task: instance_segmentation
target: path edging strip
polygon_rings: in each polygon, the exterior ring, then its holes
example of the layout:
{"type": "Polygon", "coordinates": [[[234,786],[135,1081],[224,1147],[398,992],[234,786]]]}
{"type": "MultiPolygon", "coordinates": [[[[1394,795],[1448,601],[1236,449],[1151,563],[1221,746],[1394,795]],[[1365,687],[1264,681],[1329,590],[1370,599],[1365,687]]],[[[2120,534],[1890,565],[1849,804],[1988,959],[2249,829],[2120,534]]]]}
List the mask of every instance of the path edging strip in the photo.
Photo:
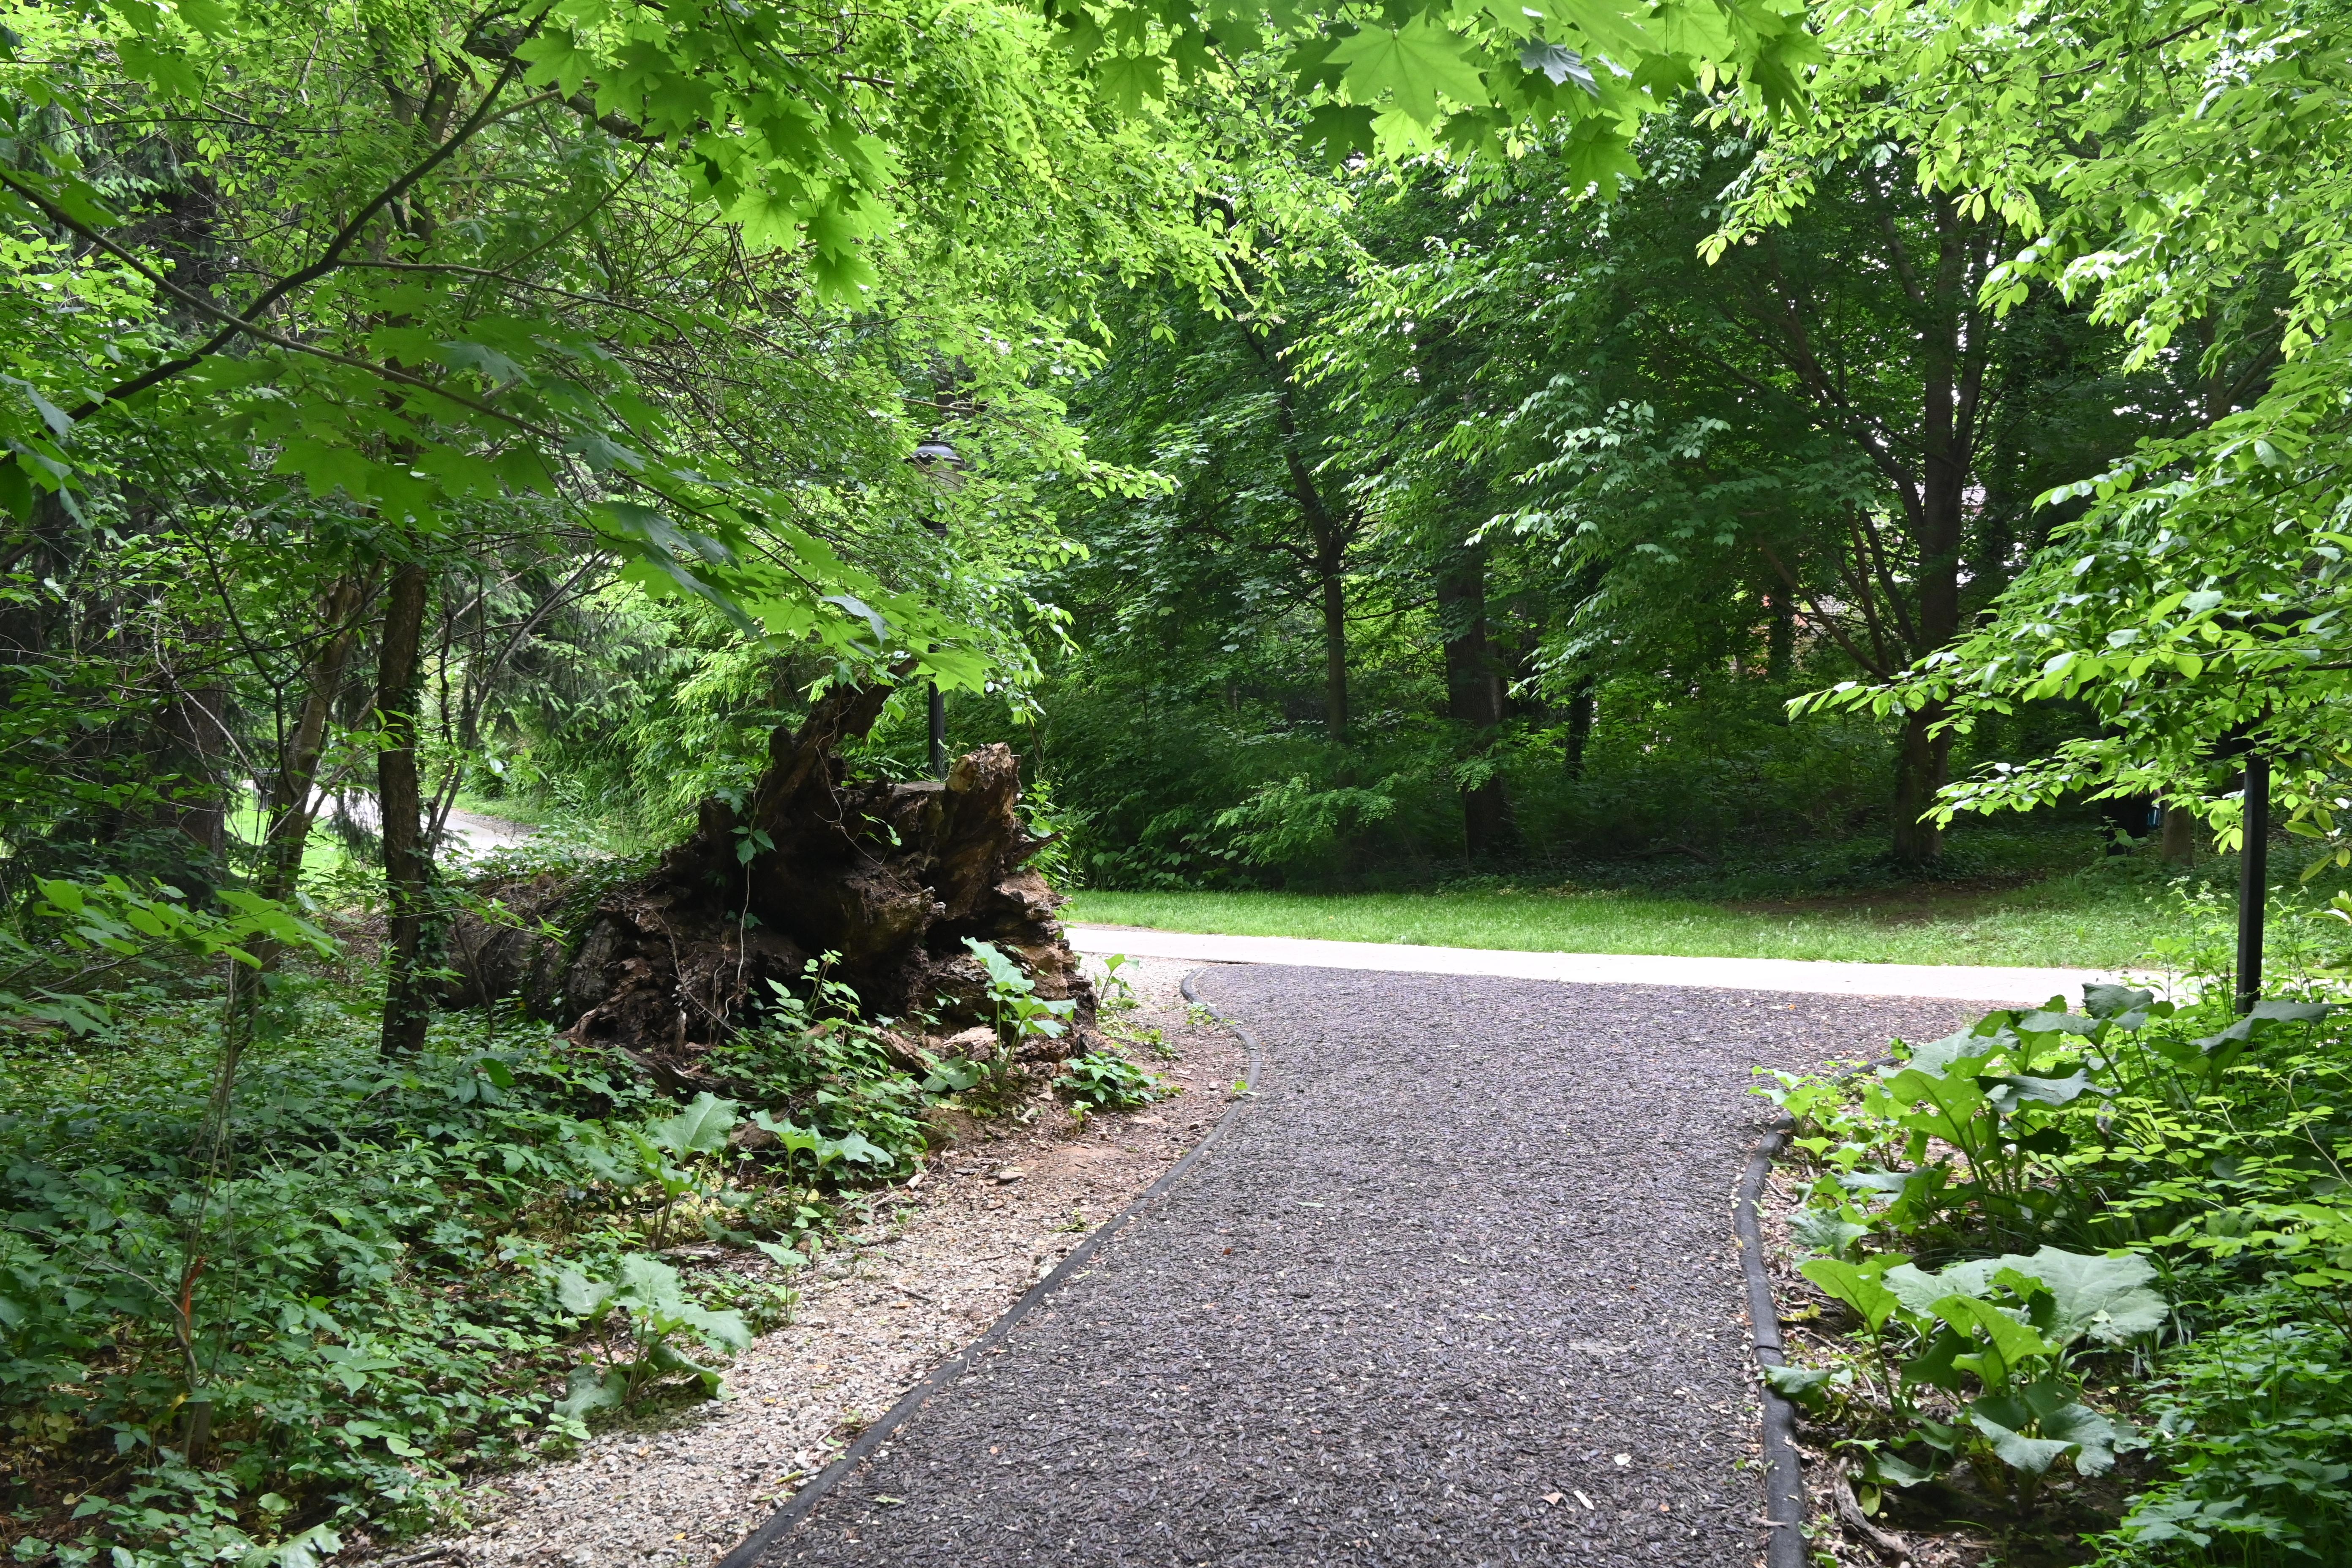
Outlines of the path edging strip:
{"type": "Polygon", "coordinates": [[[1763,1378],[1763,1369],[1785,1364],[1784,1346],[1779,1331],[1777,1305],[1765,1261],[1759,1205],[1772,1163],[1794,1125],[1785,1119],[1772,1128],[1753,1152],[1736,1193],[1734,1217],[1746,1283],[1752,1352],[1759,1366],[1758,1386],[1761,1400],[1766,1490],[1764,1568],[1806,1568],[1810,1559],[1803,1531],[1806,1508],[1801,1454],[1795,1439],[1795,1408],[1763,1378]]]}
{"type": "MultiPolygon", "coordinates": [[[[1084,1239],[1055,1268],[1024,1293],[976,1342],[919,1380],[835,1461],[808,1482],[719,1562],[715,1568],[753,1568],[769,1549],[889,1439],[892,1434],[932,1396],[944,1390],[984,1355],[995,1350],[1011,1331],[1041,1302],[1075,1275],[1102,1245],[1166,1192],[1204,1155],[1247,1103],[1247,1093],[1236,1098],[1200,1142],[1118,1213],[1084,1239]]],[[[1245,1090],[1254,1091],[1263,1066],[1263,1051],[1257,1037],[1246,1027],[1210,1010],[1218,1022],[1239,1037],[1249,1052],[1242,1081],[1245,1090]]],[[[1202,969],[1185,974],[1180,988],[1188,1004],[1204,1008],[1192,985],[1202,969]]]]}

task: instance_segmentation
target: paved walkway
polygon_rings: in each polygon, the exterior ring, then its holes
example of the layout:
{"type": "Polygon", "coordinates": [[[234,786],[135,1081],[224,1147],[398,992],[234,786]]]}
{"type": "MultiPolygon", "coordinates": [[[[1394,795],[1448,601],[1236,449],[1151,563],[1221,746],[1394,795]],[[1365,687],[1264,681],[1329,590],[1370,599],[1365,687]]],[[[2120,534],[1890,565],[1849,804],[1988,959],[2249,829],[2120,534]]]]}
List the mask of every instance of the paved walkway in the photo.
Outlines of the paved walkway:
{"type": "Polygon", "coordinates": [[[1290,938],[1180,933],[1137,928],[1069,924],[1070,945],[1088,954],[1122,953],[1217,963],[1254,963],[1383,972],[1501,976],[1581,984],[1643,984],[1837,995],[1938,998],[2013,1005],[2039,1005],[2056,994],[2078,1003],[2084,984],[2128,978],[2122,971],[1992,966],[1893,964],[1785,960],[1538,952],[1290,938]]]}
{"type": "Polygon", "coordinates": [[[1793,1065],[1947,1032],[1973,1011],[1957,1003],[1769,996],[1717,989],[1548,984],[1511,979],[1256,967],[1210,970],[1195,982],[1204,1001],[1259,1033],[1267,1056],[1259,1091],[1201,1163],[968,1375],[946,1387],[763,1555],[759,1567],[966,1568],[1062,1563],[1095,1568],[1422,1568],[1552,1564],[1714,1568],[1749,1563],[1759,1539],[1759,1436],[1728,1197],[1767,1112],[1746,1090],[1752,1064],[1793,1065]]]}

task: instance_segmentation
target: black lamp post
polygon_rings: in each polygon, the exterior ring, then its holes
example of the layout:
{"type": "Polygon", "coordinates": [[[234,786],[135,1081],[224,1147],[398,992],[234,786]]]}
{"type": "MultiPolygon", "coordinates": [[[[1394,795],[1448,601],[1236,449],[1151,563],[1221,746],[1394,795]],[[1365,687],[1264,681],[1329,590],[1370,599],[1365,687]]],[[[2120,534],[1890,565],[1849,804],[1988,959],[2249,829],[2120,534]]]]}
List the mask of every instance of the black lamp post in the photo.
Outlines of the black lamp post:
{"type": "MultiPolygon", "coordinates": [[[[940,437],[919,443],[910,458],[928,479],[950,491],[961,487],[965,462],[952,444],[940,437]]],[[[928,683],[929,763],[933,777],[944,781],[948,772],[944,700],[935,679],[928,683]]],[[[948,531],[947,521],[935,512],[924,524],[935,536],[944,540],[948,531]]]]}

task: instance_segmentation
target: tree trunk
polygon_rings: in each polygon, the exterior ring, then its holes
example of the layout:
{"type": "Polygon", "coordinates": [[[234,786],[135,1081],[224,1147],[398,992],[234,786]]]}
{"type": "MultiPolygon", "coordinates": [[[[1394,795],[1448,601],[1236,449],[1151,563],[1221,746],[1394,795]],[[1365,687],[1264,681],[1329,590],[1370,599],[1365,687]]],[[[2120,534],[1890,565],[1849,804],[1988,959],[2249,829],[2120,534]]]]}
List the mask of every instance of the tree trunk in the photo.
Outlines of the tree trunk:
{"type": "Polygon", "coordinates": [[[385,994],[381,1047],[385,1056],[411,1055],[422,1047],[432,1002],[423,973],[432,864],[422,835],[420,785],[415,746],[422,632],[430,585],[423,564],[405,562],[394,570],[388,593],[379,660],[377,710],[383,738],[378,756],[377,800],[389,910],[385,951],[385,994]]]}
{"type": "Polygon", "coordinates": [[[218,775],[228,742],[226,724],[228,693],[223,685],[213,683],[193,689],[174,689],[158,727],[168,746],[164,767],[177,775],[162,818],[196,846],[208,867],[220,868],[226,858],[227,815],[224,780],[218,775]]]}
{"type": "Polygon", "coordinates": [[[321,607],[322,625],[328,631],[306,667],[301,706],[274,775],[266,809],[265,855],[258,889],[264,896],[280,900],[291,895],[299,881],[302,858],[315,814],[311,798],[336,698],[341,690],[358,635],[358,615],[370,586],[365,576],[347,572],[333,583],[321,607]]]}
{"type": "Polygon", "coordinates": [[[1775,590],[1769,596],[1770,617],[1768,626],[1768,679],[1776,683],[1787,680],[1793,671],[1794,624],[1793,605],[1787,590],[1775,590]]]}
{"type": "Polygon", "coordinates": [[[1566,767],[1570,778],[1581,780],[1585,773],[1587,750],[1597,716],[1597,699],[1594,684],[1589,679],[1579,684],[1570,697],[1567,713],[1566,767]]]}
{"type": "Polygon", "coordinates": [[[2163,807],[2160,831],[2159,858],[2164,864],[2184,868],[2191,866],[2195,859],[2197,818],[2192,812],[2179,806],[2163,807]]]}
{"type": "Polygon", "coordinates": [[[1933,706],[1907,714],[1898,746],[1892,854],[1898,862],[1917,868],[1933,864],[1940,856],[1940,829],[1922,819],[1931,806],[1947,776],[1950,742],[1948,733],[1930,736],[1929,730],[1942,710],[1933,706]]]}
{"type": "MultiPolygon", "coordinates": [[[[1470,731],[1468,757],[1475,758],[1489,750],[1502,718],[1502,684],[1489,646],[1486,611],[1486,561],[1482,550],[1465,548],[1450,551],[1438,572],[1435,593],[1444,640],[1449,717],[1470,731]]],[[[1510,821],[1504,783],[1498,773],[1461,792],[1467,854],[1474,861],[1505,851],[1510,838],[1510,821]]]]}
{"type": "Polygon", "coordinates": [[[1345,741],[1349,722],[1347,679],[1347,638],[1344,584],[1339,563],[1333,559],[1318,565],[1325,650],[1325,700],[1328,734],[1335,742],[1345,741]]]}

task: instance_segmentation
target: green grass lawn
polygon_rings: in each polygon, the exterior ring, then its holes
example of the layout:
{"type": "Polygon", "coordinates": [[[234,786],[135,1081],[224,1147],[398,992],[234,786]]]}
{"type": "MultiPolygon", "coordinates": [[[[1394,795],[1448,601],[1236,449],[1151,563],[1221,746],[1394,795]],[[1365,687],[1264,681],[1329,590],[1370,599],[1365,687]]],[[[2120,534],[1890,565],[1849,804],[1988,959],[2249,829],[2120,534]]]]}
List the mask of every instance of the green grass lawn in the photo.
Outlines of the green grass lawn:
{"type": "Polygon", "coordinates": [[[2064,877],[2019,889],[1996,891],[1920,888],[1838,898],[1729,903],[1626,889],[1524,889],[1318,895],[1276,892],[1078,892],[1064,913],[1067,920],[1205,933],[1288,936],[1523,951],[1757,957],[1889,963],[2104,967],[2145,961],[2150,939],[2161,930],[2179,931],[2161,889],[2143,882],[2064,877]]]}

